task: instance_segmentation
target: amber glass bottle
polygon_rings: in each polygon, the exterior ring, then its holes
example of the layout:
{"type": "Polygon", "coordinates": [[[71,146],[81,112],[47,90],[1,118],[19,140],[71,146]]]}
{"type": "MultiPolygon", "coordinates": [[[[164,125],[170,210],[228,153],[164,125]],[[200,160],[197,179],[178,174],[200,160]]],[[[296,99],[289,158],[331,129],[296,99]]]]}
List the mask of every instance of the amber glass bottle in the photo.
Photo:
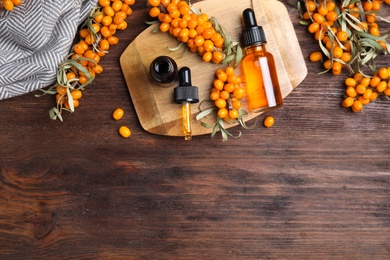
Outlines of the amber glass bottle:
{"type": "Polygon", "coordinates": [[[242,36],[243,46],[245,49],[245,56],[241,64],[242,72],[244,77],[246,92],[246,96],[249,108],[252,112],[259,112],[283,106],[283,99],[278,80],[275,63],[273,55],[266,50],[266,38],[262,27],[257,25],[255,15],[252,9],[248,8],[243,13],[245,28],[242,36]]]}

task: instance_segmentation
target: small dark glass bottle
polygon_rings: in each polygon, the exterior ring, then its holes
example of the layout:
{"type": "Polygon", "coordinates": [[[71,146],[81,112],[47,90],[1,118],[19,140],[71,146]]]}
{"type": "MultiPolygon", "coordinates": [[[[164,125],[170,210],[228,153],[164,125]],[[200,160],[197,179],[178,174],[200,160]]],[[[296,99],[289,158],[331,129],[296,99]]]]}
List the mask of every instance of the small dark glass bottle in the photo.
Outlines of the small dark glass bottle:
{"type": "Polygon", "coordinates": [[[168,87],[173,86],[173,82],[178,78],[178,67],[176,63],[171,57],[167,56],[159,56],[152,61],[150,65],[150,75],[155,82],[164,87],[168,87]]]}

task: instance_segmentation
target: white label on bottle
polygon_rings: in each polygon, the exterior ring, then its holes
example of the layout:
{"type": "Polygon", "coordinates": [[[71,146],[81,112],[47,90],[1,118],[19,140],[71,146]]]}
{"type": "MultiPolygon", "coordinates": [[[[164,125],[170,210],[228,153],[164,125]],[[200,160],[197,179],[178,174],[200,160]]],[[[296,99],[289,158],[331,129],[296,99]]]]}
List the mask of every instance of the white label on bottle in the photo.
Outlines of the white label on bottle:
{"type": "Polygon", "coordinates": [[[268,103],[269,107],[273,107],[277,105],[276,102],[273,85],[271,76],[268,64],[267,58],[265,57],[261,57],[259,60],[263,78],[264,83],[264,87],[268,103]]]}

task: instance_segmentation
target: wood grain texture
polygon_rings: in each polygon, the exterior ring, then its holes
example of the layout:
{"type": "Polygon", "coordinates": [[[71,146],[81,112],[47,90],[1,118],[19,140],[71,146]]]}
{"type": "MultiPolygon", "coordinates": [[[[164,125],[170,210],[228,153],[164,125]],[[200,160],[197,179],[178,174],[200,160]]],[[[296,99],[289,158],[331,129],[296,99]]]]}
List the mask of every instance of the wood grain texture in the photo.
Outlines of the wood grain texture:
{"type": "MultiPolygon", "coordinates": [[[[203,102],[202,109],[214,106],[209,100],[210,90],[215,76],[215,72],[218,68],[225,69],[226,65],[219,65],[203,62],[200,56],[190,52],[184,47],[177,51],[169,51],[167,47],[175,47],[178,43],[176,39],[167,33],[156,32],[159,24],[155,24],[140,34],[125,50],[120,59],[121,66],[136,112],[142,127],[150,133],[172,136],[183,136],[182,123],[182,117],[180,105],[176,104],[173,99],[173,88],[178,86],[178,82],[174,82],[170,87],[161,87],[153,81],[149,74],[149,68],[151,63],[156,57],[164,55],[172,57],[176,62],[179,68],[186,66],[191,68],[192,84],[198,87],[199,95],[199,101],[203,102]]],[[[225,1],[223,6],[219,6],[221,1],[214,0],[210,1],[204,1],[194,4],[194,7],[215,17],[229,35],[233,41],[239,42],[242,31],[242,12],[236,10],[244,10],[250,7],[255,11],[258,24],[263,27],[267,41],[267,49],[274,57],[278,74],[278,79],[283,97],[289,95],[303,80],[307,74],[307,70],[297,38],[285,7],[281,2],[274,0],[270,1],[250,0],[237,2],[233,0],[225,1]],[[290,61],[294,61],[293,67],[290,61]]],[[[196,116],[199,112],[199,104],[192,104],[192,122],[194,136],[212,133],[212,128],[206,128],[202,126],[200,121],[196,121],[196,116]]],[[[248,121],[260,115],[259,113],[249,113],[243,120],[248,121]]],[[[208,117],[206,121],[211,122],[216,122],[216,112],[208,117]]],[[[226,124],[227,129],[233,127],[238,124],[226,124]]],[[[248,110],[245,100],[243,100],[243,107],[248,110]]],[[[240,66],[235,71],[240,76],[240,66]]]]}
{"type": "MultiPolygon", "coordinates": [[[[255,129],[242,131],[242,137],[224,143],[207,135],[194,137],[192,141],[186,143],[182,138],[153,135],[143,130],[136,115],[119,63],[119,57],[126,48],[146,27],[147,14],[146,1],[136,2],[127,31],[118,33],[120,41],[101,62],[105,70],[85,92],[78,109],[74,114],[65,114],[63,123],[49,120],[48,111],[54,104],[53,97],[34,98],[35,93],[0,101],[0,259],[388,259],[390,255],[390,128],[389,100],[381,99],[365,108],[364,113],[355,114],[340,107],[343,90],[342,82],[346,74],[336,77],[318,74],[322,69],[320,64],[308,62],[308,54],[317,48],[317,44],[303,26],[299,26],[299,16],[291,1],[283,0],[299,40],[309,73],[306,79],[287,97],[283,108],[272,113],[276,120],[275,127],[267,129],[258,124],[255,129]],[[117,132],[121,124],[127,125],[133,130],[130,139],[122,139],[117,132]],[[119,123],[111,118],[112,111],[118,107],[125,108],[125,116],[119,123]]],[[[380,56],[377,63],[388,66],[388,58],[380,56]]],[[[385,6],[383,16],[389,16],[389,7],[385,6]]],[[[388,25],[381,23],[382,28],[390,29],[388,25]]]]}

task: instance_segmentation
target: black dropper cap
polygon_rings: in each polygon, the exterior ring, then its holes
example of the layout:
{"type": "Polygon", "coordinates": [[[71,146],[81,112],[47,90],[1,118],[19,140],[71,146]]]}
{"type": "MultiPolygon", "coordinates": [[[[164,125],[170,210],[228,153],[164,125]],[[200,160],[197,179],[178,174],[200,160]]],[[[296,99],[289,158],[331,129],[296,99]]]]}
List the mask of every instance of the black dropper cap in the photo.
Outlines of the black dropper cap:
{"type": "Polygon", "coordinates": [[[196,86],[192,86],[191,79],[191,72],[189,68],[188,67],[184,67],[179,70],[179,86],[174,89],[174,99],[176,103],[181,103],[186,102],[195,103],[199,102],[198,89],[196,86]]]}
{"type": "Polygon", "coordinates": [[[254,11],[250,8],[244,9],[243,16],[245,28],[244,31],[242,35],[242,39],[244,48],[255,44],[267,43],[265,35],[262,27],[257,25],[257,23],[254,11]]]}

